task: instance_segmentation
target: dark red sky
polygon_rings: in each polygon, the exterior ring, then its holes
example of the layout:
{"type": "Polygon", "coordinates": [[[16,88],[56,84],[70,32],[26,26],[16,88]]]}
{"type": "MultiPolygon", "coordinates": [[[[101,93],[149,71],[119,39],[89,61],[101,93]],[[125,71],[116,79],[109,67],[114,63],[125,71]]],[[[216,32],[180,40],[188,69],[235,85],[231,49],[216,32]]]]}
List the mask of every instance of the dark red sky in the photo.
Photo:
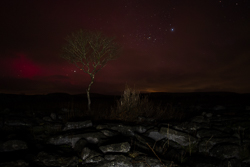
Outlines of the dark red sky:
{"type": "Polygon", "coordinates": [[[115,36],[117,41],[123,48],[120,56],[117,60],[111,61],[100,71],[96,74],[95,81],[91,88],[91,93],[111,94],[116,93],[120,94],[124,89],[126,83],[142,92],[195,92],[226,91],[242,93],[250,93],[250,5],[249,0],[122,0],[1,0],[0,5],[1,35],[0,50],[0,93],[7,93],[44,94],[56,92],[64,92],[72,94],[84,93],[90,81],[90,77],[72,64],[59,57],[61,48],[65,42],[65,37],[78,29],[97,30],[109,36],[115,36]]]}

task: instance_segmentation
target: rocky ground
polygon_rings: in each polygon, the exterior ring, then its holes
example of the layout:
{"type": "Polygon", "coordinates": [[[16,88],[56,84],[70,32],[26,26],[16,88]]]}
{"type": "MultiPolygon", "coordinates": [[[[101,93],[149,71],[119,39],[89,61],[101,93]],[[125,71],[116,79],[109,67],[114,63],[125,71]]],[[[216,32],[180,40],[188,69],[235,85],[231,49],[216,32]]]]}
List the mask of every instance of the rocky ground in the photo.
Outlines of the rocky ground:
{"type": "Polygon", "coordinates": [[[60,166],[64,167],[68,166],[77,167],[99,166],[131,167],[172,167],[176,166],[181,167],[246,167],[250,166],[250,106],[243,104],[218,105],[217,104],[191,106],[200,112],[189,119],[181,121],[170,121],[162,122],[149,118],[143,117],[139,117],[137,122],[131,123],[104,121],[98,122],[86,119],[74,121],[64,119],[66,108],[60,108],[61,112],[53,112],[41,114],[19,112],[10,108],[2,109],[0,119],[0,131],[1,135],[0,142],[0,166],[7,167],[21,167],[32,166],[37,167],[60,166]]]}

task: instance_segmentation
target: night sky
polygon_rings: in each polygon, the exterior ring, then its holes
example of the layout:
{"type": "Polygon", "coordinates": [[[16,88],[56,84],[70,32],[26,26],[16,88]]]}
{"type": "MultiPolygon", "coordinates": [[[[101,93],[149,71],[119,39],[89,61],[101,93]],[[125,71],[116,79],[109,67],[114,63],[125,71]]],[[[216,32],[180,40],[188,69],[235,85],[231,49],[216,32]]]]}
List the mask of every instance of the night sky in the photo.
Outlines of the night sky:
{"type": "Polygon", "coordinates": [[[73,32],[83,29],[99,31],[110,37],[115,36],[117,42],[122,48],[118,59],[111,61],[100,71],[96,75],[90,93],[111,94],[121,94],[127,84],[141,92],[213,92],[222,91],[242,93],[250,93],[250,0],[244,0],[121,0],[1,0],[0,5],[1,35],[0,46],[0,93],[29,94],[45,94],[59,92],[74,94],[85,93],[90,81],[90,76],[60,57],[61,48],[66,42],[65,38],[73,32]]]}

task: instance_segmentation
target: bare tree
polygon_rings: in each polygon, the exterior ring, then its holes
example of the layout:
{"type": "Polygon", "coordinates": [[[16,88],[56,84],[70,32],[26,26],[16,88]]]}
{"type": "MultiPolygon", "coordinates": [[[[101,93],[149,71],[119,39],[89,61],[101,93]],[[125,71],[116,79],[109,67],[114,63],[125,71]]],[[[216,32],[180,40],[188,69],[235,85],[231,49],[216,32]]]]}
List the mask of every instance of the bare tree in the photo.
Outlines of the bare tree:
{"type": "Polygon", "coordinates": [[[118,53],[119,46],[114,42],[114,38],[110,38],[105,36],[101,33],[99,32],[93,32],[85,30],[80,30],[77,32],[73,33],[69,36],[66,38],[67,44],[63,47],[61,57],[62,57],[67,60],[74,64],[86,73],[90,75],[91,79],[91,81],[86,92],[87,92],[88,104],[88,111],[92,110],[91,109],[90,107],[91,103],[89,92],[90,92],[90,88],[94,81],[95,74],[100,70],[106,65],[108,61],[116,59],[118,57],[118,53]]]}

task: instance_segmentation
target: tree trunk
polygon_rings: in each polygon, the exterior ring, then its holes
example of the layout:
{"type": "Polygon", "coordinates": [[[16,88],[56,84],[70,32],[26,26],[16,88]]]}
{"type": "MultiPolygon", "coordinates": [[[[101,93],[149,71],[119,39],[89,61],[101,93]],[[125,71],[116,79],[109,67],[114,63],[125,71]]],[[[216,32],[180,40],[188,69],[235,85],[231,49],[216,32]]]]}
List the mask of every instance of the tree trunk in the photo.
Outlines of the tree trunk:
{"type": "Polygon", "coordinates": [[[90,94],[89,96],[90,85],[89,88],[85,91],[87,91],[88,105],[88,111],[90,112],[91,111],[90,104],[91,106],[90,94]]]}
{"type": "Polygon", "coordinates": [[[91,109],[90,104],[91,106],[90,93],[89,95],[90,91],[90,88],[93,83],[94,79],[94,75],[90,75],[91,77],[91,81],[89,85],[87,91],[86,89],[88,101],[88,111],[91,112],[91,109]]]}

